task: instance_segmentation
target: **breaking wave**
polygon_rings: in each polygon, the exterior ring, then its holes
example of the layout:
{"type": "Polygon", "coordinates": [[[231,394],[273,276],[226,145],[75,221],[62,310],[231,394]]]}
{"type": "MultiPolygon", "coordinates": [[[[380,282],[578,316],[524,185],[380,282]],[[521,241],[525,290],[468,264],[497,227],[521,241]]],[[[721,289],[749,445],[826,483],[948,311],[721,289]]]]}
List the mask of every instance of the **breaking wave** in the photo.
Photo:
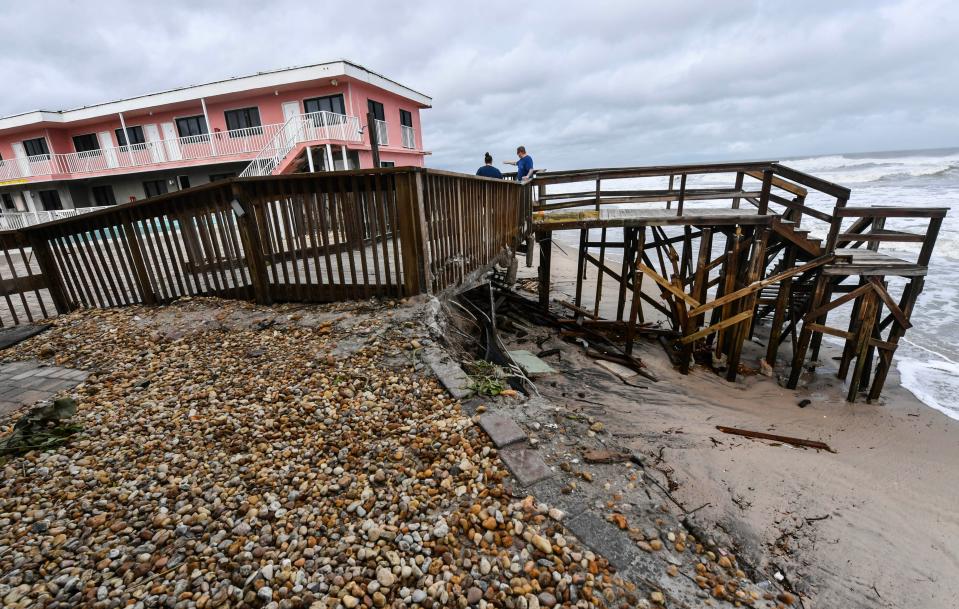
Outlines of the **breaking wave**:
{"type": "Polygon", "coordinates": [[[843,185],[864,184],[874,182],[901,182],[905,185],[918,185],[936,180],[947,180],[959,183],[959,151],[952,150],[935,153],[891,156],[841,155],[833,155],[821,157],[811,157],[786,160],[784,164],[843,185]]]}

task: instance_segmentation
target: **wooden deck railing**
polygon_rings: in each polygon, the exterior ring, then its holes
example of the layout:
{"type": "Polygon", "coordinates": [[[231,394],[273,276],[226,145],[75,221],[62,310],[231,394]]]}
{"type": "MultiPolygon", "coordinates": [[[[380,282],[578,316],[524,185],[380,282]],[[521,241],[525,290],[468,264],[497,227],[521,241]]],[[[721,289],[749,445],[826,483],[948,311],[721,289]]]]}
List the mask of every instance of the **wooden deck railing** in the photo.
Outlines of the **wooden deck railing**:
{"type": "Polygon", "coordinates": [[[277,301],[324,302],[381,296],[397,297],[439,292],[456,286],[494,261],[505,249],[514,249],[525,235],[529,214],[528,190],[518,184],[420,168],[393,168],[233,179],[18,230],[0,232],[0,325],[19,324],[77,308],[166,303],[184,296],[216,296],[255,300],[263,304],[277,301]]]}

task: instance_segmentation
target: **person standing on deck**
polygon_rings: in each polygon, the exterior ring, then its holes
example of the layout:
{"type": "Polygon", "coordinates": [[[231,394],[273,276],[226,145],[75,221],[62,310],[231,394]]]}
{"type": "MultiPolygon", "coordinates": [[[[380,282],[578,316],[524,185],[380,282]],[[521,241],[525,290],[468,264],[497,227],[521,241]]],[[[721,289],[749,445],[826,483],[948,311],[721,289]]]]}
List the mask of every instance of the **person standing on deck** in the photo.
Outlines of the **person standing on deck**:
{"type": "Polygon", "coordinates": [[[522,182],[532,177],[533,169],[534,166],[532,157],[528,155],[524,146],[518,146],[517,151],[518,161],[514,162],[508,161],[505,163],[517,166],[517,181],[522,182]]]}
{"type": "Polygon", "coordinates": [[[493,166],[493,159],[489,152],[485,153],[484,162],[486,163],[477,170],[476,175],[479,176],[497,179],[503,179],[503,175],[497,168],[493,166]]]}

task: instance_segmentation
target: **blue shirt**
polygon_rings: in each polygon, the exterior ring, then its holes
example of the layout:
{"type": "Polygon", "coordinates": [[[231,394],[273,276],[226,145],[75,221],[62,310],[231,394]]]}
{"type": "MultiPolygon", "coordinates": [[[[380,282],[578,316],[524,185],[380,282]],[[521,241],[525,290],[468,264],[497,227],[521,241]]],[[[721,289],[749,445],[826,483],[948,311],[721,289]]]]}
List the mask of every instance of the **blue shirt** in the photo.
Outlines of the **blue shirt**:
{"type": "Polygon", "coordinates": [[[498,179],[502,179],[503,176],[499,169],[493,166],[489,165],[484,165],[477,170],[476,175],[479,176],[498,179]]]}
{"type": "Polygon", "coordinates": [[[518,160],[517,165],[517,181],[520,181],[530,174],[533,169],[533,160],[530,155],[526,155],[518,160]]]}

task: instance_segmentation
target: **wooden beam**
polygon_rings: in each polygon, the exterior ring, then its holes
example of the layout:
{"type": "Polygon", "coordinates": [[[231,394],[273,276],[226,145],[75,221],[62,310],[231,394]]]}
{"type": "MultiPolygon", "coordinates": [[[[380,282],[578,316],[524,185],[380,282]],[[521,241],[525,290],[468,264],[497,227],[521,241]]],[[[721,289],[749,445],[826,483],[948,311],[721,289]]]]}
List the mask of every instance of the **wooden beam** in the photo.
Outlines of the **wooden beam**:
{"type": "Polygon", "coordinates": [[[661,287],[673,295],[683,300],[693,307],[699,307],[700,305],[695,299],[678,288],[652,269],[644,264],[640,262],[637,266],[644,274],[648,275],[661,287]]]}
{"type": "Polygon", "coordinates": [[[690,315],[698,315],[753,293],[767,286],[777,282],[785,278],[800,274],[828,263],[834,259],[834,255],[827,255],[816,259],[802,266],[789,269],[769,278],[755,282],[745,287],[725,295],[710,302],[698,306],[690,312],[690,315]]]}
{"type": "Polygon", "coordinates": [[[678,341],[679,343],[686,344],[699,340],[715,332],[735,325],[753,316],[753,310],[745,310],[729,318],[716,323],[687,336],[682,337],[678,341]]]}

